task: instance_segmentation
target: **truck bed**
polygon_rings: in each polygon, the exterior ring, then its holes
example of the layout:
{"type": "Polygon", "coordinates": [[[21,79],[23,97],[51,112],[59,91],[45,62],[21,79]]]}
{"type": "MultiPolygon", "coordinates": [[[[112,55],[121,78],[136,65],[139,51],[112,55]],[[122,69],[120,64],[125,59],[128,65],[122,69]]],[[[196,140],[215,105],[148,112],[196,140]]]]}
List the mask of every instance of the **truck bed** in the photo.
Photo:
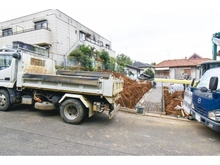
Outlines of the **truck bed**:
{"type": "Polygon", "coordinates": [[[108,97],[116,97],[123,89],[123,80],[119,79],[116,79],[110,76],[112,74],[110,73],[106,74],[102,74],[94,72],[89,73],[89,72],[74,73],[66,72],[69,75],[51,75],[41,74],[25,73],[22,77],[22,89],[26,88],[37,89],[55,91],[59,92],[72,93],[84,94],[91,95],[98,95],[108,97]]]}
{"type": "Polygon", "coordinates": [[[57,71],[58,75],[65,75],[74,76],[78,76],[93,77],[97,77],[107,79],[113,74],[110,72],[98,72],[82,71],[77,71],[63,70],[59,70],[57,71]]]}
{"type": "Polygon", "coordinates": [[[99,85],[99,78],[97,77],[93,77],[71,76],[57,75],[53,75],[37,74],[33,74],[27,73],[23,75],[23,79],[27,80],[38,81],[48,82],[55,83],[65,83],[74,84],[91,85],[95,86],[99,85]]]}

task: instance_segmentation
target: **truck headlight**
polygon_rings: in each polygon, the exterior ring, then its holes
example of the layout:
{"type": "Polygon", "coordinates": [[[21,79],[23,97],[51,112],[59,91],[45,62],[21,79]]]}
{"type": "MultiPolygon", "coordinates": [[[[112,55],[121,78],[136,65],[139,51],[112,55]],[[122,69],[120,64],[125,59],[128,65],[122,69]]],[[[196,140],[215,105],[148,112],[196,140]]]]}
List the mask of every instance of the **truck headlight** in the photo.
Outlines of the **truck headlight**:
{"type": "Polygon", "coordinates": [[[208,113],[208,117],[213,120],[216,121],[220,121],[220,110],[213,110],[215,111],[211,111],[208,113]]]}

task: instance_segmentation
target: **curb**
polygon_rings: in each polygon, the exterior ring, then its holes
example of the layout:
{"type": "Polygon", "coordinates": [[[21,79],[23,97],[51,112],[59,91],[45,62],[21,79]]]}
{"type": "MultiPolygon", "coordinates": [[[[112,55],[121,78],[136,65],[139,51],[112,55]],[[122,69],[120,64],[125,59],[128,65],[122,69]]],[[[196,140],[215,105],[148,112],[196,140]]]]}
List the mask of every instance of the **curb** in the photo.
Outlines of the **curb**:
{"type": "Polygon", "coordinates": [[[142,113],[144,114],[137,113],[135,109],[131,109],[123,107],[120,107],[119,111],[125,112],[129,113],[136,114],[144,116],[148,116],[152,117],[163,118],[167,119],[178,120],[190,122],[191,120],[181,117],[169,116],[161,114],[147,113],[142,113]]]}
{"type": "Polygon", "coordinates": [[[169,116],[161,114],[155,114],[149,113],[145,113],[142,115],[147,116],[154,117],[163,118],[175,120],[178,120],[190,122],[191,120],[181,117],[171,116],[169,116]]]}

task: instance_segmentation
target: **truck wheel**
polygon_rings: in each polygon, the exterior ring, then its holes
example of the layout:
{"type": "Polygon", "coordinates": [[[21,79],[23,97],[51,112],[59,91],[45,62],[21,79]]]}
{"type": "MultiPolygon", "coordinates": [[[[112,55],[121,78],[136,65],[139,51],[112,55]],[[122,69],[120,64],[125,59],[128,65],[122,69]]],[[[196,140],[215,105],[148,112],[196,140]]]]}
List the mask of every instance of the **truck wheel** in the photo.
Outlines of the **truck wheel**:
{"type": "Polygon", "coordinates": [[[84,116],[84,112],[85,114],[84,108],[80,101],[73,99],[69,99],[65,101],[61,104],[60,109],[60,114],[64,121],[71,124],[77,124],[82,121],[82,120],[84,116]]]}
{"type": "Polygon", "coordinates": [[[0,111],[7,111],[9,109],[10,105],[10,101],[8,92],[5,90],[0,90],[0,111]]]}

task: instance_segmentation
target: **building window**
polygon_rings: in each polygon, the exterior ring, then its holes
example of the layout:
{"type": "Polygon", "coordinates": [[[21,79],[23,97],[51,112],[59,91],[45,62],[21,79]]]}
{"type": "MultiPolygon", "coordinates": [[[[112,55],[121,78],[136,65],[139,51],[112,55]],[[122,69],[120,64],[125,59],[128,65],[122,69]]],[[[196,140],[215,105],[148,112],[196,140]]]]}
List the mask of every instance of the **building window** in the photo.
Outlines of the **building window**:
{"type": "Polygon", "coordinates": [[[13,32],[12,28],[10,28],[2,30],[2,36],[8,36],[13,34],[13,32]]]}
{"type": "Polygon", "coordinates": [[[102,41],[98,41],[100,46],[102,47],[103,46],[103,42],[102,41]]]}
{"type": "Polygon", "coordinates": [[[84,41],[85,39],[86,34],[84,32],[80,31],[79,35],[80,41],[84,41]]]}
{"type": "Polygon", "coordinates": [[[110,49],[110,45],[106,44],[106,48],[109,49],[110,49]]]}
{"type": "Polygon", "coordinates": [[[91,34],[87,33],[86,34],[86,38],[91,39],[91,34]]]}
{"type": "Polygon", "coordinates": [[[48,29],[48,24],[47,20],[42,20],[44,21],[35,22],[35,30],[44,29],[48,29]]]}

